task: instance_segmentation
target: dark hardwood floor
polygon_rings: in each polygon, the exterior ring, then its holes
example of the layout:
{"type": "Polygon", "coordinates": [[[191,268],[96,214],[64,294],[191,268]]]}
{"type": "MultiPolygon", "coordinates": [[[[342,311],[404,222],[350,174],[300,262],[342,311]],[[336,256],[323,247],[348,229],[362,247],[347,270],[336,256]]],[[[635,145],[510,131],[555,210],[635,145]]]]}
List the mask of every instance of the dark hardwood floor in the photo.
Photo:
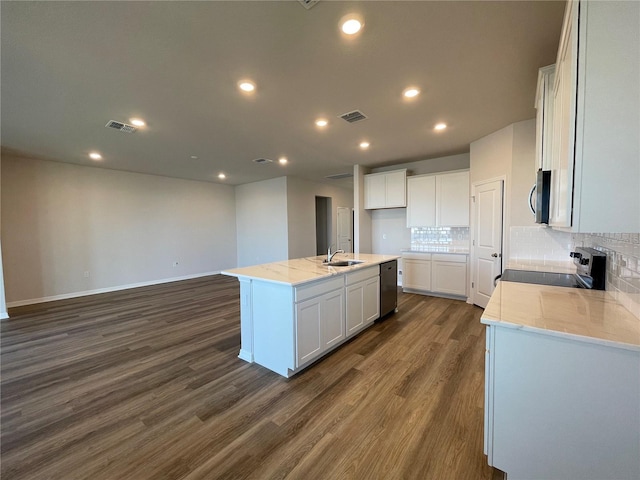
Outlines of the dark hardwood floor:
{"type": "Polygon", "coordinates": [[[237,358],[239,347],[239,288],[236,279],[216,276],[15,309],[9,319],[1,322],[1,479],[270,479],[483,479],[502,478],[487,465],[483,450],[484,327],[478,322],[482,310],[459,301],[408,294],[399,295],[399,312],[379,322],[302,373],[288,379],[237,358]]]}

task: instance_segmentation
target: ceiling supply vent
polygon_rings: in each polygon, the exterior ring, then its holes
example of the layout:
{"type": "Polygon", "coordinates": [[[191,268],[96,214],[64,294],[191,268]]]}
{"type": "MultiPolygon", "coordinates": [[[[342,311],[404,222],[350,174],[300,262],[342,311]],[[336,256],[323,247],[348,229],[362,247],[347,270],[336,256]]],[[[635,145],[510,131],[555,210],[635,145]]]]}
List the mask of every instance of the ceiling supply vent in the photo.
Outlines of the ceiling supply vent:
{"type": "Polygon", "coordinates": [[[367,117],[366,115],[360,111],[355,110],[351,112],[340,115],[339,118],[343,119],[349,123],[354,123],[368,118],[367,117]]]}
{"type": "Polygon", "coordinates": [[[306,9],[308,10],[314,6],[320,0],[298,0],[301,5],[306,9]]]}
{"type": "Polygon", "coordinates": [[[263,158],[257,158],[259,159],[254,159],[253,162],[254,162],[261,165],[265,165],[273,162],[274,161],[269,159],[263,158]]]}
{"type": "Polygon", "coordinates": [[[337,180],[347,178],[353,177],[353,174],[351,173],[339,173],[341,174],[337,174],[326,176],[325,178],[333,180],[337,180]]]}
{"type": "Polygon", "coordinates": [[[120,131],[126,133],[134,133],[137,129],[135,126],[124,123],[111,120],[105,125],[105,126],[109,128],[112,128],[120,131]]]}

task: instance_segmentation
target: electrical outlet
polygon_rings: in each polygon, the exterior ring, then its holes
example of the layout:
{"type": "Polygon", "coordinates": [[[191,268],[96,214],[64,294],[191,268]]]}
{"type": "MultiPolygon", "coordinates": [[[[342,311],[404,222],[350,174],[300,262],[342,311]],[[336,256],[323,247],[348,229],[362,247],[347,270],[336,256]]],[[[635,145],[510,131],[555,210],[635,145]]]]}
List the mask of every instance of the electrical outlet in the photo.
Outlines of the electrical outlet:
{"type": "Polygon", "coordinates": [[[179,261],[174,261],[173,264],[174,269],[176,267],[177,267],[179,263],[177,262],[179,261]]]}
{"type": "Polygon", "coordinates": [[[83,273],[83,277],[85,278],[89,278],[90,276],[90,271],[84,271],[83,273]]]}

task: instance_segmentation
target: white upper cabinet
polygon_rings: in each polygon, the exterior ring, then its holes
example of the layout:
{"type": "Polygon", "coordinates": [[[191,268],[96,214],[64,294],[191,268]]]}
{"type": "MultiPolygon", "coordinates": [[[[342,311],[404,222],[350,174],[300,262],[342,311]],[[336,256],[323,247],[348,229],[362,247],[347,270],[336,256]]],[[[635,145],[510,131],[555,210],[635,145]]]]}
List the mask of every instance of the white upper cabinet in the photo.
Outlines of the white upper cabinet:
{"type": "Polygon", "coordinates": [[[550,213],[550,226],[568,228],[577,232],[639,232],[640,227],[640,143],[637,138],[640,127],[640,49],[640,2],[591,2],[574,0],[567,3],[557,60],[553,91],[552,183],[550,213]]]}
{"type": "Polygon", "coordinates": [[[364,176],[365,202],[365,209],[395,208],[406,207],[406,169],[393,171],[370,174],[364,176]]]}
{"type": "Polygon", "coordinates": [[[436,217],[437,225],[457,227],[469,225],[469,171],[458,172],[436,176],[436,217]]]}
{"type": "Polygon", "coordinates": [[[434,175],[423,175],[408,178],[407,227],[413,227],[446,226],[453,227],[469,225],[469,171],[464,171],[434,175]]]}
{"type": "Polygon", "coordinates": [[[535,106],[537,110],[536,117],[536,172],[538,169],[547,170],[551,169],[551,155],[553,120],[553,84],[555,76],[555,64],[539,69],[537,89],[535,106]]]}
{"type": "Polygon", "coordinates": [[[435,175],[427,175],[425,176],[419,176],[409,177],[407,180],[408,199],[407,204],[407,227],[423,227],[436,225],[436,180],[435,175]]]}

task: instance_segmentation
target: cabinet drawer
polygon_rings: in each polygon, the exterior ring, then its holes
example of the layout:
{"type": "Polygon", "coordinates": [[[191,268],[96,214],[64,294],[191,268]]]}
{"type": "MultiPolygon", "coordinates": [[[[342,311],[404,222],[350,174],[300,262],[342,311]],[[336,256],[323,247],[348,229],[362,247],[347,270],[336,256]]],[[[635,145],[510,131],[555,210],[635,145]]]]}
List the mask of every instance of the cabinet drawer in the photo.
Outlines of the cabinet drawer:
{"type": "Polygon", "coordinates": [[[435,261],[445,262],[466,263],[467,261],[467,256],[460,254],[432,254],[432,260],[435,261]]]}
{"type": "Polygon", "coordinates": [[[421,260],[430,261],[432,257],[431,253],[406,252],[402,252],[402,259],[410,259],[421,260]]]}
{"type": "Polygon", "coordinates": [[[337,277],[329,280],[325,280],[307,285],[303,285],[299,287],[295,287],[295,302],[299,302],[331,291],[336,289],[340,289],[344,287],[344,279],[343,275],[338,275],[337,277]]]}
{"type": "Polygon", "coordinates": [[[346,285],[350,285],[379,275],[379,265],[375,265],[375,266],[355,271],[346,275],[346,285]]]}

